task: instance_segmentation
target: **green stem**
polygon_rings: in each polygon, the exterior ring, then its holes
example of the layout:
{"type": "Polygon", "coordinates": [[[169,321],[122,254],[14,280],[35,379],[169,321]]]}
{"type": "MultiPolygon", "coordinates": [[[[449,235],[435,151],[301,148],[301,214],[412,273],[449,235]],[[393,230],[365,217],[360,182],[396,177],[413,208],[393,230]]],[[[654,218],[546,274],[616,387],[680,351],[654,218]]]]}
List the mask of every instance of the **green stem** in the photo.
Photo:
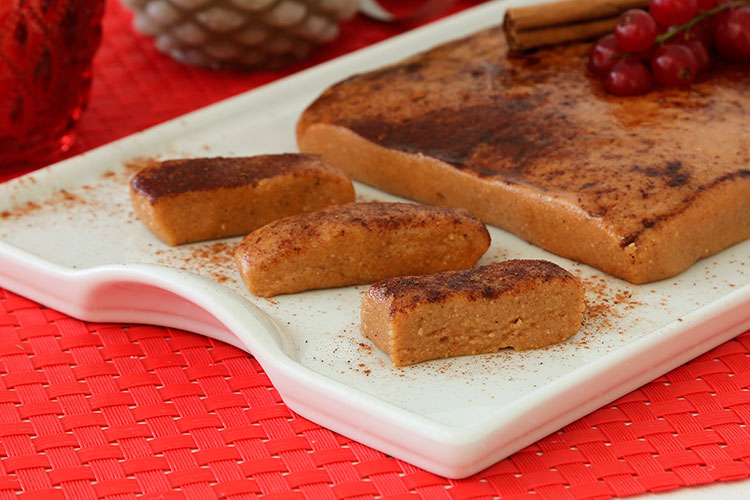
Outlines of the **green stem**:
{"type": "Polygon", "coordinates": [[[683,31],[688,31],[695,25],[706,18],[711,17],[725,10],[744,5],[750,5],[750,0],[735,0],[730,2],[720,5],[710,10],[701,13],[686,23],[675,27],[656,38],[655,43],[661,45],[674,36],[683,31]]]}

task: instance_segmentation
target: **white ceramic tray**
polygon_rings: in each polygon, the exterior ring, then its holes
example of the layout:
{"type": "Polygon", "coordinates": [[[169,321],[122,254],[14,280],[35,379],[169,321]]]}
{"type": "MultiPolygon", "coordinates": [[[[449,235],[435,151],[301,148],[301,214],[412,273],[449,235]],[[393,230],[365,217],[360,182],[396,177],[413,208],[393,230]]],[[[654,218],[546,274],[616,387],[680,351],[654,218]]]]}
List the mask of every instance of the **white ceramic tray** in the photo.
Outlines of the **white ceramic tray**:
{"type": "MultiPolygon", "coordinates": [[[[496,354],[434,361],[399,369],[392,368],[386,356],[359,335],[359,287],[310,292],[267,300],[253,297],[243,288],[230,256],[236,239],[170,248],[160,243],[136,220],[128,201],[127,184],[139,157],[239,155],[295,151],[294,126],[301,111],[327,86],[355,72],[362,72],[501,21],[505,6],[523,2],[493,2],[221,103],[0,186],[0,285],[77,318],[93,321],[132,322],[166,325],[204,334],[246,349],[256,357],[290,408],[309,419],[370,446],[443,476],[460,477],[472,474],[705,351],[750,328],[750,240],[700,262],[675,279],[643,286],[630,285],[584,266],[547,253],[497,229],[491,229],[493,244],[480,263],[514,257],[551,259],[580,276],[587,287],[588,310],[581,333],[562,344],[530,352],[503,351],[496,354]]],[[[359,200],[394,198],[364,186],[357,186],[359,200]]]]}

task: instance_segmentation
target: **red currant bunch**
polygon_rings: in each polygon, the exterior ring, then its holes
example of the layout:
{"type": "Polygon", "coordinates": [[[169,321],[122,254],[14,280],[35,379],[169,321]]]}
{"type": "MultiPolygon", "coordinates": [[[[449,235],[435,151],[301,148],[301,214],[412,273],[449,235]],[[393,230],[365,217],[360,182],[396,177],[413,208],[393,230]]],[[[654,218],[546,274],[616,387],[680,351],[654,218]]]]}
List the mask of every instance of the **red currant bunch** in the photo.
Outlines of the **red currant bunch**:
{"type": "Polygon", "coordinates": [[[601,78],[606,91],[616,96],[625,96],[645,94],[656,84],[670,87],[688,87],[696,77],[710,68],[714,57],[720,57],[731,61],[750,62],[750,0],[650,0],[648,10],[632,9],[625,12],[618,18],[613,33],[603,36],[594,44],[589,53],[588,66],[593,73],[601,78]]]}

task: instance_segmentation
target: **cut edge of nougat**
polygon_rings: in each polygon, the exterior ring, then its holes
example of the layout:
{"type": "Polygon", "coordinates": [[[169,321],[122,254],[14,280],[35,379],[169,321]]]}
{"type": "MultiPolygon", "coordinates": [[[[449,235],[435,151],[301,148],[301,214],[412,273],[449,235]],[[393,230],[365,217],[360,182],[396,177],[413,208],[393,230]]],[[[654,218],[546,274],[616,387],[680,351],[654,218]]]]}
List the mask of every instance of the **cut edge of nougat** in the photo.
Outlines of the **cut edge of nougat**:
{"type": "Polygon", "coordinates": [[[393,366],[405,366],[433,359],[495,352],[508,347],[518,350],[538,348],[563,341],[579,331],[585,307],[583,288],[578,279],[552,262],[534,260],[512,260],[465,271],[441,273],[427,277],[407,277],[385,280],[370,287],[363,295],[361,310],[361,333],[390,357],[393,366]]]}

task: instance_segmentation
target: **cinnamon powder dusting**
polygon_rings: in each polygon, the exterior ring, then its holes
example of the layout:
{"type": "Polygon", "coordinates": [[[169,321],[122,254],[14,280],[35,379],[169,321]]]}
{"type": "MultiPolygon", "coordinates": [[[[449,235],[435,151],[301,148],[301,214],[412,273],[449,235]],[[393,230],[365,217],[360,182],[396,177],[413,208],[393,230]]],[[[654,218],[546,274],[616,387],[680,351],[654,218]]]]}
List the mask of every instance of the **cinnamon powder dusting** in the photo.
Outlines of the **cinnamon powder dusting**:
{"type": "MultiPolygon", "coordinates": [[[[626,288],[615,287],[602,276],[584,276],[579,273],[579,278],[585,290],[586,304],[581,330],[582,334],[581,344],[585,344],[589,337],[606,330],[611,330],[619,320],[629,315],[630,311],[646,304],[633,298],[633,293],[626,288]]],[[[621,331],[617,333],[625,333],[621,331]]]]}
{"type": "MultiPolygon", "coordinates": [[[[104,212],[110,214],[121,211],[124,207],[109,200],[105,203],[90,194],[103,185],[114,184],[121,184],[126,185],[135,173],[157,160],[150,158],[143,158],[135,158],[123,164],[116,170],[107,170],[98,177],[93,179],[91,184],[82,184],[70,189],[60,189],[54,192],[48,197],[44,199],[22,203],[10,209],[0,212],[0,220],[16,220],[36,213],[43,209],[52,209],[68,211],[86,209],[86,215],[90,215],[92,220],[99,219],[104,212]]],[[[33,177],[28,178],[33,183],[37,182],[33,177]]],[[[80,212],[77,216],[81,216],[80,212]]]]}
{"type": "Polygon", "coordinates": [[[214,280],[221,284],[231,281],[235,270],[233,257],[236,243],[222,241],[213,243],[204,243],[193,246],[187,246],[157,250],[155,253],[157,257],[156,263],[196,273],[214,280]]]}
{"type": "MultiPolygon", "coordinates": [[[[0,219],[6,220],[19,219],[33,214],[45,208],[50,208],[68,210],[78,207],[82,207],[96,204],[96,202],[88,199],[80,194],[71,192],[61,188],[46,199],[41,201],[29,201],[21,204],[9,210],[4,210],[0,215],[0,219]]],[[[82,189],[88,188],[88,186],[83,186],[82,189]]]]}

